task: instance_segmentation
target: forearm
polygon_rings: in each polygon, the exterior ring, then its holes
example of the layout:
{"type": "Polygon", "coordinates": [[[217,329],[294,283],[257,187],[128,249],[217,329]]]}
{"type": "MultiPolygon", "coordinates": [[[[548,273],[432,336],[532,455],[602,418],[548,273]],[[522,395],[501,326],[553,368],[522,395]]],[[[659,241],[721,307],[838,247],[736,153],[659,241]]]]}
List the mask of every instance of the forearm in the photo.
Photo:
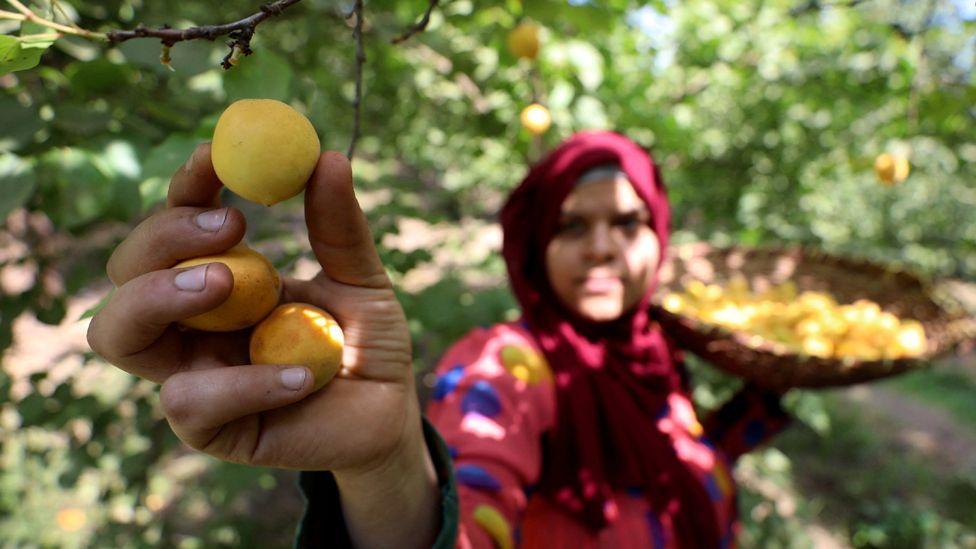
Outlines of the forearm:
{"type": "Polygon", "coordinates": [[[420,423],[416,422],[416,436],[408,437],[406,447],[394,458],[370,473],[335,474],[347,531],[354,547],[369,548],[377,547],[430,548],[436,538],[440,527],[440,498],[436,472],[423,436],[420,423]]]}
{"type": "Polygon", "coordinates": [[[781,405],[782,392],[762,388],[747,384],[719,409],[711,413],[703,422],[705,432],[712,442],[723,450],[729,458],[733,460],[763,444],[785,428],[790,423],[791,418],[781,405]]]}

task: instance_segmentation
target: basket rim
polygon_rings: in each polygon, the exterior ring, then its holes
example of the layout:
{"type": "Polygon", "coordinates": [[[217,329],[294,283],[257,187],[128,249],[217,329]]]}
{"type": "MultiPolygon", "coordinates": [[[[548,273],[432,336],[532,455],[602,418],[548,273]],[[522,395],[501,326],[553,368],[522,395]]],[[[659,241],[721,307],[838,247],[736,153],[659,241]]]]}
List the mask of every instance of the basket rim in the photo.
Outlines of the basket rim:
{"type": "Polygon", "coordinates": [[[849,268],[866,269],[881,271],[908,279],[925,289],[932,284],[930,278],[918,270],[897,262],[886,263],[882,261],[860,256],[831,252],[809,244],[798,243],[794,244],[770,244],[766,243],[757,245],[738,244],[718,245],[705,241],[694,241],[670,246],[668,252],[662,260],[662,267],[677,257],[681,258],[685,251],[700,248],[706,249],[708,253],[720,253],[727,254],[739,251],[757,254],[798,254],[807,259],[816,260],[823,260],[829,263],[842,265],[849,268]]]}

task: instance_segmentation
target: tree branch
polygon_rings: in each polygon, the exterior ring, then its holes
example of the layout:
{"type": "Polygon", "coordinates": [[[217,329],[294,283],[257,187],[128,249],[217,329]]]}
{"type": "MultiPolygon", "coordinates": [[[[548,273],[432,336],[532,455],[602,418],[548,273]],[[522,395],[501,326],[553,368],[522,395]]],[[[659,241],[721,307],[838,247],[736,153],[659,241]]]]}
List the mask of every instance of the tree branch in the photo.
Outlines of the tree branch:
{"type": "Polygon", "coordinates": [[[407,40],[425,29],[429,23],[432,12],[437,6],[440,0],[429,0],[429,5],[426,11],[420,20],[404,32],[391,40],[391,44],[398,44],[407,40]]]}
{"type": "Polygon", "coordinates": [[[7,0],[7,2],[16,9],[19,13],[0,10],[0,19],[4,19],[24,21],[29,21],[56,31],[62,34],[69,34],[97,40],[106,40],[106,34],[86,30],[81,28],[64,25],[37,15],[21,2],[17,0],[7,0]]]}
{"type": "Polygon", "coordinates": [[[173,29],[167,26],[159,28],[148,28],[140,24],[131,30],[117,30],[106,32],[106,37],[113,46],[132,39],[150,37],[160,39],[164,47],[170,47],[179,42],[202,39],[213,40],[221,36],[227,36],[232,39],[227,43],[231,51],[222,59],[221,66],[226,69],[236,64],[240,55],[251,55],[250,43],[257,26],[267,19],[281,14],[285,10],[302,0],[277,0],[260,6],[260,11],[237,21],[225,24],[193,27],[182,29],[173,29]]]}
{"type": "Polygon", "coordinates": [[[853,8],[867,0],[847,0],[831,2],[823,2],[819,0],[808,0],[807,2],[795,7],[790,10],[790,15],[794,17],[826,7],[845,8],[853,8]]]}
{"type": "Polygon", "coordinates": [[[34,15],[32,11],[23,4],[17,0],[8,0],[8,3],[24,15],[30,17],[34,15]]]}
{"type": "Polygon", "coordinates": [[[911,78],[907,114],[909,134],[913,134],[917,131],[919,116],[919,101],[921,81],[928,69],[926,61],[924,30],[931,25],[938,3],[934,0],[929,0],[919,31],[913,38],[918,41],[917,48],[917,57],[915,61],[915,72],[911,78]]]}
{"type": "Polygon", "coordinates": [[[356,145],[358,141],[360,133],[362,88],[362,78],[363,66],[366,60],[363,44],[362,36],[363,24],[363,0],[356,0],[353,13],[349,17],[355,15],[356,19],[353,34],[356,45],[355,70],[355,94],[353,102],[354,112],[354,120],[351,140],[346,158],[352,159],[355,152],[356,145]]]}
{"type": "Polygon", "coordinates": [[[19,0],[5,0],[20,13],[0,10],[0,19],[30,21],[65,34],[80,36],[91,39],[106,40],[113,46],[137,38],[158,38],[163,45],[162,59],[168,59],[168,48],[179,42],[201,39],[214,40],[221,36],[230,36],[228,43],[230,51],[223,59],[221,64],[226,70],[235,64],[241,55],[251,55],[250,43],[257,26],[267,19],[277,15],[302,0],[278,0],[261,5],[259,11],[249,16],[234,22],[224,24],[175,29],[165,25],[160,28],[148,28],[141,24],[130,30],[113,30],[106,33],[93,32],[76,26],[64,25],[38,15],[19,0]]]}
{"type": "Polygon", "coordinates": [[[22,21],[27,20],[27,17],[23,15],[18,13],[10,12],[4,10],[0,10],[0,19],[7,19],[11,20],[22,21]]]}
{"type": "Polygon", "coordinates": [[[260,11],[242,19],[234,22],[218,25],[192,27],[185,29],[173,29],[165,26],[161,28],[150,28],[140,25],[131,30],[116,30],[105,33],[111,44],[115,45],[136,38],[150,37],[159,38],[163,43],[171,46],[178,42],[201,39],[213,40],[220,36],[229,35],[236,32],[249,32],[253,34],[254,29],[261,23],[272,16],[280,15],[283,11],[302,0],[278,0],[273,2],[261,5],[260,11]]]}

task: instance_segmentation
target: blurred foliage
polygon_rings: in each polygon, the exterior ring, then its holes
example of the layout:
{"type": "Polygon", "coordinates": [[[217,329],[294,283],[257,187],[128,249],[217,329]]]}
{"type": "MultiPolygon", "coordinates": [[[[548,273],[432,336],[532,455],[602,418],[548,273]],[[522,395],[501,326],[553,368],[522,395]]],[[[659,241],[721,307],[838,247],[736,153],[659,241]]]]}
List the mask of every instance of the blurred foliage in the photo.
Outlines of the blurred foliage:
{"type": "MultiPolygon", "coordinates": [[[[418,374],[431,367],[446,346],[469,328],[517,315],[498,254],[479,254],[466,244],[490,233],[495,212],[531,161],[576,129],[614,128],[651,147],[670,187],[677,242],[703,238],[718,243],[800,243],[902,265],[928,275],[976,279],[976,98],[974,10],[957,0],[871,0],[852,7],[800,0],[588,1],[443,1],[426,31],[395,47],[389,42],[427,9],[427,0],[367,1],[362,137],[354,165],[360,195],[379,244],[384,261],[398,285],[415,341],[418,374]],[[543,48],[538,62],[518,61],[504,48],[506,33],[524,16],[543,25],[543,48]],[[879,185],[872,171],[874,157],[885,150],[910,156],[913,173],[893,189],[879,185]],[[548,105],[554,127],[536,143],[518,124],[518,112],[534,98],[548,105]],[[434,234],[419,248],[410,242],[434,234]]],[[[181,43],[172,48],[172,71],[161,65],[159,43],[136,39],[115,48],[73,37],[31,44],[15,53],[9,36],[38,33],[38,28],[0,19],[0,58],[19,54],[17,71],[0,76],[0,258],[0,351],[11,346],[14,318],[35,317],[46,324],[70,324],[69,304],[84,291],[105,292],[104,261],[129,229],[161,205],[169,178],[197,143],[208,140],[221,109],[239,97],[275,97],[306,111],[328,149],[347,150],[352,129],[354,46],[344,15],[349,2],[307,0],[257,28],[253,54],[227,73],[217,67],[226,49],[219,41],[181,43]]],[[[284,507],[280,514],[248,511],[255,498],[271,497],[290,479],[274,472],[216,463],[183,450],[160,416],[154,387],[121,374],[89,354],[31,375],[6,355],[0,377],[0,539],[18,546],[205,546],[289,544],[297,510],[284,507]],[[254,514],[269,517],[265,526],[254,526],[254,514]]],[[[973,479],[950,485],[954,500],[926,511],[884,483],[912,492],[901,470],[891,468],[865,489],[835,471],[824,472],[846,505],[828,524],[851,544],[866,547],[941,546],[974,542],[976,510],[963,517],[946,511],[950,502],[972,502],[973,479]]],[[[155,1],[126,0],[44,0],[33,4],[41,14],[66,16],[88,30],[219,23],[254,12],[259,2],[244,0],[155,1]]],[[[766,450],[743,465],[784,486],[796,484],[794,459],[842,461],[833,453],[849,447],[852,461],[873,455],[863,426],[841,422],[819,394],[790,397],[801,426],[784,441],[798,451],[766,450]]],[[[249,218],[248,237],[283,269],[307,267],[299,198],[268,210],[226,197],[249,218]]],[[[768,495],[746,489],[742,506],[749,544],[788,547],[809,545],[799,517],[819,516],[805,494],[794,517],[770,507],[768,495]]],[[[722,402],[735,382],[699,366],[696,400],[707,408],[722,402]]],[[[910,477],[918,490],[933,479],[910,477]]]]}

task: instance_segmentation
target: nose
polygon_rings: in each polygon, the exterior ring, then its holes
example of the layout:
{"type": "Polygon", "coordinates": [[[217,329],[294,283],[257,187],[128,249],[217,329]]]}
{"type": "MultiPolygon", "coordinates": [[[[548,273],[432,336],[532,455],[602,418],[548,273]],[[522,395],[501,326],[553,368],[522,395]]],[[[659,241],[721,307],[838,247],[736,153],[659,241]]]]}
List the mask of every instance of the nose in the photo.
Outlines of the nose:
{"type": "Polygon", "coordinates": [[[596,223],[589,233],[586,245],[586,254],[588,259],[595,263],[602,263],[610,260],[615,257],[617,246],[609,224],[604,223],[596,223]]]}

